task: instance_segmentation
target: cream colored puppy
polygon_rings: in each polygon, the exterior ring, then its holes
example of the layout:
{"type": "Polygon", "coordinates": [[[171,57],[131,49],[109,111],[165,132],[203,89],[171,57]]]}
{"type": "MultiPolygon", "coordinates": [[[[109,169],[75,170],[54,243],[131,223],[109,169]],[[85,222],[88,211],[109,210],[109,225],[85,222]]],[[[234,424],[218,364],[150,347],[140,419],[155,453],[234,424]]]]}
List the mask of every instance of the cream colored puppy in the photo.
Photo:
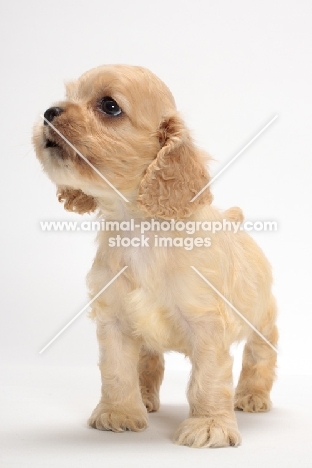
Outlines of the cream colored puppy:
{"type": "MultiPolygon", "coordinates": [[[[140,431],[147,427],[147,413],[159,409],[159,390],[163,377],[164,365],[163,352],[174,350],[188,355],[192,364],[192,372],[188,388],[189,416],[180,426],[175,435],[175,442],[193,447],[238,445],[241,440],[233,408],[254,412],[270,410],[269,394],[274,380],[276,352],[236,314],[232,309],[190,266],[195,267],[273,345],[277,344],[276,307],[271,291],[271,267],[260,249],[245,232],[221,231],[209,234],[209,242],[205,241],[208,233],[202,229],[191,235],[178,229],[164,232],[167,239],[175,240],[177,246],[155,246],[164,233],[149,231],[149,245],[110,247],[112,232],[101,231],[98,236],[98,249],[88,280],[91,299],[127,265],[127,269],[93,302],[92,316],[96,322],[100,354],[99,364],[102,380],[102,393],[100,401],[89,419],[90,426],[102,430],[123,431],[127,430],[140,431]],[[232,383],[232,359],[228,350],[233,342],[247,338],[243,359],[243,367],[235,396],[232,383]],[[185,248],[187,238],[193,239],[193,248],[185,248]]],[[[194,202],[190,201],[209,181],[206,165],[207,156],[195,146],[187,128],[177,112],[172,94],[162,81],[146,69],[132,66],[114,65],[100,67],[87,72],[76,82],[68,84],[66,98],[45,112],[45,122],[36,126],[33,139],[37,156],[49,177],[58,186],[58,196],[67,210],[83,213],[96,210],[107,221],[134,221],[136,227],[131,233],[118,229],[113,234],[114,238],[140,237],[140,221],[165,220],[203,222],[242,219],[241,210],[234,208],[222,213],[211,205],[212,196],[208,187],[194,202]],[[103,180],[101,173],[120,193],[103,180]]]]}

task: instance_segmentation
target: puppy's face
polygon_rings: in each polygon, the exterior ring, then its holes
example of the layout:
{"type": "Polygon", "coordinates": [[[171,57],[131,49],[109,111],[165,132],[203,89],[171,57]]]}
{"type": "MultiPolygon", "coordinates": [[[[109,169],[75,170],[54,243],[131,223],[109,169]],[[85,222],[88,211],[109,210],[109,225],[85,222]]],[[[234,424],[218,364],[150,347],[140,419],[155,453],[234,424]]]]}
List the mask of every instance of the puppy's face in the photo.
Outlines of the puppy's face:
{"type": "Polygon", "coordinates": [[[184,123],[178,115],[172,94],[162,81],[146,69],[132,66],[115,65],[103,66],[85,73],[78,81],[68,84],[66,100],[59,102],[45,112],[45,121],[36,126],[33,139],[37,156],[51,179],[59,188],[59,200],[64,202],[65,209],[81,213],[96,209],[96,207],[114,205],[113,201],[122,194],[132,203],[130,206],[140,210],[140,214],[168,219],[189,217],[201,205],[211,202],[212,197],[208,188],[193,204],[192,199],[209,181],[209,176],[205,168],[203,155],[195,146],[184,123]],[[120,191],[118,195],[111,187],[120,191]]]}
{"type": "Polygon", "coordinates": [[[108,193],[112,195],[112,190],[90,165],[84,160],[86,159],[120,191],[126,195],[132,194],[138,186],[146,169],[156,156],[161,146],[158,130],[164,118],[175,110],[175,104],[171,93],[161,80],[144,68],[130,66],[114,65],[96,68],[82,75],[78,81],[67,84],[66,99],[57,103],[45,112],[45,117],[60,134],[45,122],[41,121],[35,127],[33,140],[37,156],[42,164],[44,169],[55,184],[79,189],[88,194],[99,197],[108,193]]]}

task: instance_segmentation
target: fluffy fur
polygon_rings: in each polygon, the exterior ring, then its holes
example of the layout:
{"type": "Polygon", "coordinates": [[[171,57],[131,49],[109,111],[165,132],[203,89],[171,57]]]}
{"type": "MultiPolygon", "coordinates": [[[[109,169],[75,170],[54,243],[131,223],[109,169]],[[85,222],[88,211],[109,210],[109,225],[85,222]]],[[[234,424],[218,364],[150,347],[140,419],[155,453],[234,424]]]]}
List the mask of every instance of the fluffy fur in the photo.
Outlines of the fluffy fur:
{"type": "MultiPolygon", "coordinates": [[[[189,416],[180,426],[175,435],[176,443],[193,447],[238,445],[241,440],[233,408],[253,412],[269,410],[271,389],[275,374],[276,353],[189,267],[194,266],[275,346],[277,342],[276,307],[271,291],[272,279],[270,265],[256,243],[244,231],[209,233],[211,244],[210,248],[198,247],[188,250],[178,247],[109,247],[108,239],[113,233],[103,231],[98,234],[98,249],[88,280],[91,299],[125,266],[129,267],[92,303],[92,316],[96,322],[100,354],[99,364],[102,380],[102,393],[100,401],[89,419],[89,425],[98,429],[118,432],[126,430],[141,431],[147,427],[147,413],[159,409],[159,391],[164,371],[163,352],[173,349],[190,357],[192,372],[187,392],[190,408],[189,416]],[[246,338],[241,376],[235,394],[232,383],[232,359],[228,350],[233,342],[246,338]]],[[[212,197],[209,187],[193,203],[189,202],[209,180],[206,164],[209,158],[194,143],[187,128],[178,113],[171,93],[161,80],[147,70],[139,67],[116,65],[99,67],[84,74],[78,81],[68,84],[66,99],[56,104],[64,111],[51,122],[130,202],[126,202],[50,127],[41,123],[35,127],[33,139],[37,155],[48,175],[58,188],[58,197],[66,209],[80,213],[95,211],[107,220],[120,221],[134,219],[136,223],[153,218],[160,220],[216,221],[224,219],[242,221],[243,217],[240,208],[231,208],[223,213],[211,205],[212,197]],[[122,109],[121,115],[114,117],[104,114],[98,106],[104,96],[112,97],[122,109]],[[53,142],[55,146],[47,145],[47,141],[53,142]]],[[[168,232],[165,237],[190,237],[186,232],[168,232]]],[[[206,237],[207,233],[200,231],[191,237],[206,237]]],[[[129,236],[129,232],[117,231],[114,235],[129,236]]],[[[156,232],[148,232],[152,244],[156,232]]]]}

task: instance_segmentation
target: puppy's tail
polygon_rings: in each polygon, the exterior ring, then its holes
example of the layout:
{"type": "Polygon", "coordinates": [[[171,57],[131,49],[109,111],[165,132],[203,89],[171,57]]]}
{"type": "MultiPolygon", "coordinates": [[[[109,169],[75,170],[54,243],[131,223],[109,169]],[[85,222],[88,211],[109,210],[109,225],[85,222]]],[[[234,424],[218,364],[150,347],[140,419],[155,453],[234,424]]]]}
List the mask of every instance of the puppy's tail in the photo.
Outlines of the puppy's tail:
{"type": "Polygon", "coordinates": [[[238,222],[242,223],[244,220],[244,215],[240,207],[230,207],[230,208],[224,211],[224,216],[230,221],[238,222]]]}

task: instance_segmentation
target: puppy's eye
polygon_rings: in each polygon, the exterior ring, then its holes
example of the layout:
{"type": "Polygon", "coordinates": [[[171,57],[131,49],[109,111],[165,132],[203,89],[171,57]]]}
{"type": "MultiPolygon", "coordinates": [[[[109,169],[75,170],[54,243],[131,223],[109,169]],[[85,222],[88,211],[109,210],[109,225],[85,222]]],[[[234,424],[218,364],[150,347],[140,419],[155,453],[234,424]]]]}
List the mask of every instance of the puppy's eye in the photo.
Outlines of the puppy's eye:
{"type": "Polygon", "coordinates": [[[117,103],[113,98],[107,96],[107,97],[102,98],[99,103],[99,107],[101,111],[110,116],[117,116],[121,114],[122,110],[117,103]]]}

